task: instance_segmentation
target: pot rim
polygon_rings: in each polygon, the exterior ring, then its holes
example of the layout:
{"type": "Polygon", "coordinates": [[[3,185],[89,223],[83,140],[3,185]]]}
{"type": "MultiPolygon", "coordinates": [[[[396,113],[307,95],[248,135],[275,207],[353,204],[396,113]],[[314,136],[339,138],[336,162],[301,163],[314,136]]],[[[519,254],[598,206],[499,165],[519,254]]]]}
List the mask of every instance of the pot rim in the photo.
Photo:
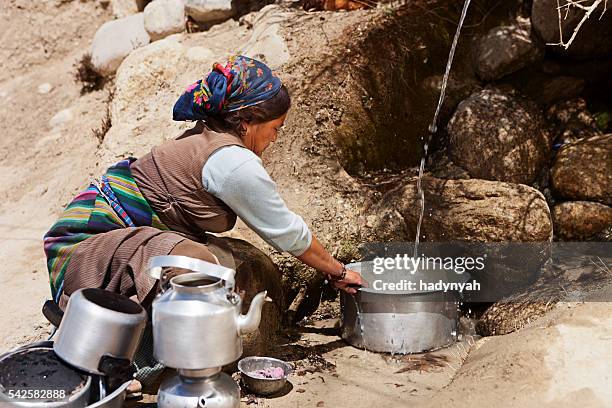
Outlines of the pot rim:
{"type": "MultiPolygon", "coordinates": [[[[86,377],[85,383],[84,383],[82,388],[68,397],[68,399],[61,401],[46,402],[42,401],[15,401],[3,392],[4,387],[0,387],[0,401],[4,400],[9,401],[11,405],[18,407],[30,407],[53,408],[71,407],[74,402],[84,397],[87,403],[91,391],[92,375],[69,365],[71,369],[86,377]]],[[[15,354],[28,351],[41,350],[51,351],[60,361],[64,362],[54,351],[52,346],[53,342],[51,341],[42,341],[23,346],[18,347],[4,354],[0,355],[0,362],[9,357],[15,354]]]]}

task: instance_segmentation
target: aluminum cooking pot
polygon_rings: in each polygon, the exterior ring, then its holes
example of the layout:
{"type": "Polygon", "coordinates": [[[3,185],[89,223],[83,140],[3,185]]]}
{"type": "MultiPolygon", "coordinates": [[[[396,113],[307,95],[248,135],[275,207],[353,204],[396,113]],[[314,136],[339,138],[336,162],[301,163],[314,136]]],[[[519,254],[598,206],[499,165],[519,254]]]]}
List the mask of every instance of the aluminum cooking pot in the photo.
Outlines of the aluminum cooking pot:
{"type": "Polygon", "coordinates": [[[448,346],[456,341],[457,331],[459,294],[453,291],[447,292],[420,289],[408,290],[384,290],[374,283],[378,278],[390,283],[400,283],[406,280],[417,282],[435,283],[439,281],[461,283],[467,282],[471,276],[467,273],[459,274],[447,269],[418,270],[414,275],[401,270],[387,270],[384,275],[374,275],[372,261],[348,264],[347,267],[361,274],[365,281],[369,283],[368,287],[359,289],[354,296],[341,292],[341,337],[353,346],[377,352],[384,352],[404,354],[422,352],[448,346]]]}
{"type": "Polygon", "coordinates": [[[53,348],[56,354],[63,360],[73,366],[93,374],[104,375],[100,368],[100,364],[104,357],[126,360],[129,364],[132,360],[142,337],[146,323],[147,316],[145,310],[141,306],[122,295],[101,289],[95,288],[79,289],[71,295],[67,307],[60,324],[58,333],[53,348]]]}

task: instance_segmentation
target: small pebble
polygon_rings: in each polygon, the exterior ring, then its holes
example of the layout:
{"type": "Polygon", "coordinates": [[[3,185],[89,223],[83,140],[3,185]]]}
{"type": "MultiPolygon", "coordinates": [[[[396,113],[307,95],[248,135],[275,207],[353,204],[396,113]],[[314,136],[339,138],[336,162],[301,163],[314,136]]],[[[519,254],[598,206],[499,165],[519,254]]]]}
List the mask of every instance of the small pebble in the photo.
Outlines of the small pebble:
{"type": "Polygon", "coordinates": [[[61,125],[72,120],[73,116],[71,110],[69,109],[66,109],[62,110],[57,113],[50,119],[49,124],[50,127],[56,127],[61,125]]]}
{"type": "Polygon", "coordinates": [[[44,83],[38,86],[38,92],[41,94],[46,94],[50,92],[53,88],[53,86],[49,83],[44,83]]]}

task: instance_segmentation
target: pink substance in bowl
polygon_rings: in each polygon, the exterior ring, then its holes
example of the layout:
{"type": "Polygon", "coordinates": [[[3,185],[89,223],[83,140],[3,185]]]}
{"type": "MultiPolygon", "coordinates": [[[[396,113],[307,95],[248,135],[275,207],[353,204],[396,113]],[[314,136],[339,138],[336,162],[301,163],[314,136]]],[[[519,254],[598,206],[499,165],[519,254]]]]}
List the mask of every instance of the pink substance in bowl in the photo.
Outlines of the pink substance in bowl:
{"type": "Polygon", "coordinates": [[[270,368],[262,369],[246,373],[251,377],[261,379],[280,379],[285,377],[284,370],[280,367],[268,367],[270,368]]]}

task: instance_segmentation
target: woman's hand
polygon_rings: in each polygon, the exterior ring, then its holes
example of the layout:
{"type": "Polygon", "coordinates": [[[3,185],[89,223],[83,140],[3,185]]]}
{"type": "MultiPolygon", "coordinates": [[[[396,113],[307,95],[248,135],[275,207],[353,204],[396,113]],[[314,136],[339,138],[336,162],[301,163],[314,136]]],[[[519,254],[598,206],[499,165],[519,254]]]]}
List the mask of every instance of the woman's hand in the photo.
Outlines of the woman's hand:
{"type": "Polygon", "coordinates": [[[301,255],[297,257],[303,263],[316,269],[324,275],[333,285],[333,286],[350,294],[354,294],[360,286],[366,286],[359,273],[345,268],[345,266],[326,251],[316,237],[313,236],[311,245],[308,250],[301,255]]]}
{"type": "Polygon", "coordinates": [[[338,289],[350,294],[355,294],[360,286],[361,287],[367,286],[361,275],[359,273],[349,269],[347,269],[345,278],[341,280],[334,280],[332,277],[328,276],[328,280],[330,280],[333,286],[338,289]]]}

